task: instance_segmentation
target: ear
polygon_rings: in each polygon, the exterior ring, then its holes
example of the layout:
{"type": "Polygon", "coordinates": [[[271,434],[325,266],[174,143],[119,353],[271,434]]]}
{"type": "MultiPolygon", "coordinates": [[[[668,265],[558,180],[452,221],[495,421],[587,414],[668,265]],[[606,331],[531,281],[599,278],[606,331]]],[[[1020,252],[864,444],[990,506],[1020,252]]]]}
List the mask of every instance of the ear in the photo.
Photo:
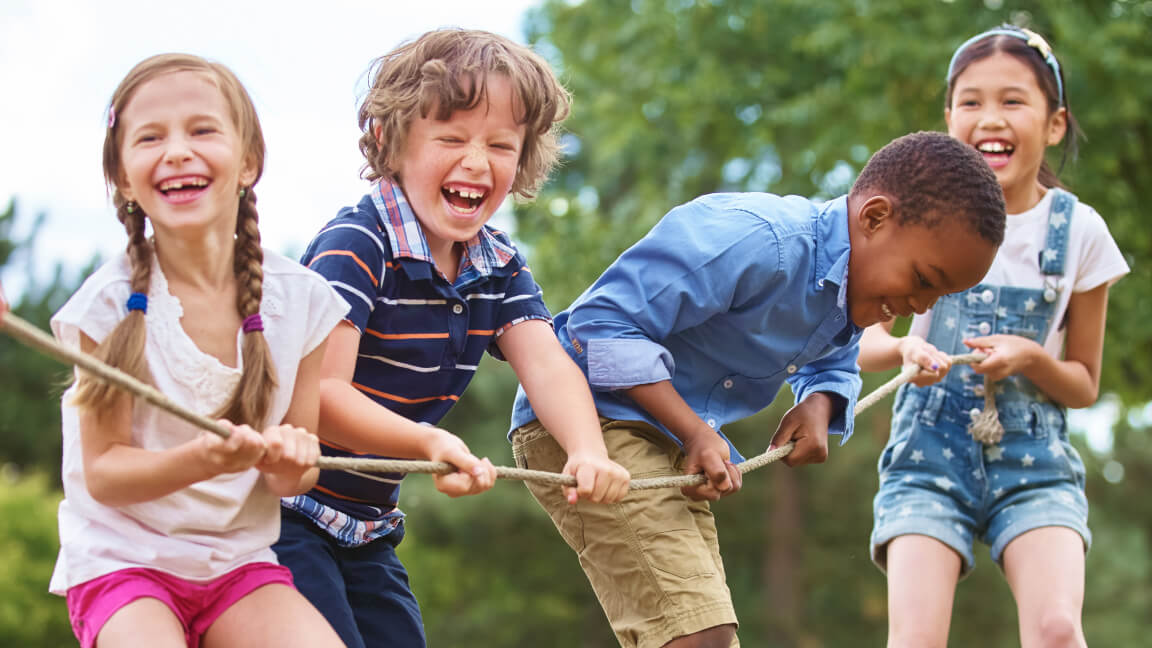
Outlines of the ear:
{"type": "Polygon", "coordinates": [[[871,237],[883,230],[885,226],[889,226],[894,223],[893,204],[889,196],[879,194],[870,197],[862,204],[856,216],[856,220],[860,225],[861,230],[866,237],[871,237]]]}
{"type": "Polygon", "coordinates": [[[1049,146],[1059,144],[1063,139],[1067,132],[1068,121],[1067,120],[1067,109],[1061,106],[1051,117],[1049,123],[1049,129],[1047,143],[1049,146]]]}
{"type": "Polygon", "coordinates": [[[135,201],[134,195],[122,170],[118,175],[120,176],[116,183],[116,192],[117,190],[126,201],[135,201]]]}
{"type": "Polygon", "coordinates": [[[246,156],[244,163],[238,178],[241,187],[251,187],[256,180],[258,174],[256,164],[254,160],[250,156],[246,156]]]}

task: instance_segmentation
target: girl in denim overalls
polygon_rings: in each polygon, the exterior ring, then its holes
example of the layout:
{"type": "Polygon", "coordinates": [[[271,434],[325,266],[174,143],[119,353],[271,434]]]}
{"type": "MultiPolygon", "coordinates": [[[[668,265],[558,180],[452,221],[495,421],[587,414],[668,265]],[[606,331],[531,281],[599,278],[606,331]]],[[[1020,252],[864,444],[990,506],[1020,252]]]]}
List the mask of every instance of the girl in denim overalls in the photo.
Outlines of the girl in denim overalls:
{"type": "MultiPolygon", "coordinates": [[[[973,539],[984,541],[1003,569],[1017,603],[1022,645],[1085,645],[1080,621],[1084,584],[1084,554],[1090,543],[1082,461],[1068,441],[1065,408],[1090,406],[1097,399],[1108,287],[1129,270],[1100,215],[1063,189],[1044,161],[1045,148],[1063,142],[1066,155],[1074,145],[1077,126],[1068,108],[1059,64],[1045,41],[1033,32],[1008,25],[977,35],[958,48],[949,67],[945,116],[950,134],[982,151],[1004,189],[1008,216],[1005,239],[985,280],[967,292],[948,295],[914,320],[907,337],[890,336],[892,321],[870,327],[861,343],[860,366],[868,372],[909,364],[921,365],[923,371],[897,395],[890,439],[879,461],[880,487],[874,502],[873,559],[888,574],[889,646],[944,646],[947,641],[955,585],[973,567],[973,539]],[[974,350],[988,355],[979,365],[950,367],[949,356],[974,350]],[[995,431],[971,423],[989,408],[995,431]]],[[[886,304],[891,316],[909,314],[911,304],[886,304]]]]}

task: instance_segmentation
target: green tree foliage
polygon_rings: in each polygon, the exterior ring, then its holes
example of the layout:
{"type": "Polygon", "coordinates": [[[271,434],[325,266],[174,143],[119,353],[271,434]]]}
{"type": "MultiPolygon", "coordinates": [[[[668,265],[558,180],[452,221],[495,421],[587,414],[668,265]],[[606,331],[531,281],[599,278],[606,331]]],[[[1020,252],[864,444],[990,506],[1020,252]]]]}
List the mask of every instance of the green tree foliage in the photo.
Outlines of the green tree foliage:
{"type": "MultiPolygon", "coordinates": [[[[21,467],[42,469],[50,474],[58,474],[60,461],[60,429],[59,396],[70,374],[67,368],[5,335],[0,336],[0,464],[11,463],[21,467]]],[[[52,275],[45,281],[34,276],[29,253],[43,221],[43,215],[36,217],[24,239],[16,240],[14,233],[18,213],[14,200],[0,214],[0,270],[21,266],[27,279],[22,295],[12,306],[16,315],[46,331],[51,317],[78,285],[78,280],[69,278],[61,264],[57,264],[52,275]]],[[[88,274],[89,268],[80,276],[88,274]]]]}
{"type": "Polygon", "coordinates": [[[51,480],[39,471],[21,478],[10,464],[0,470],[0,634],[6,646],[47,647],[75,645],[63,599],[48,593],[47,587],[59,546],[56,529],[56,507],[60,495],[50,486],[51,480]]]}

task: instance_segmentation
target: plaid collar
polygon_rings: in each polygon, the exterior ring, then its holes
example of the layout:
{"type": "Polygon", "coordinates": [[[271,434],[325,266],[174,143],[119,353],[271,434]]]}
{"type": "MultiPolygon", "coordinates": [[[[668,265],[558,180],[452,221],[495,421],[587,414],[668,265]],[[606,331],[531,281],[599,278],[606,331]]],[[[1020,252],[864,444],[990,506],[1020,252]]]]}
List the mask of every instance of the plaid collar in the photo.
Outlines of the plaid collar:
{"type": "MultiPolygon", "coordinates": [[[[420,260],[435,265],[420,224],[400,187],[386,178],[382,178],[373,185],[371,193],[373,202],[381,217],[380,221],[388,236],[394,257],[406,257],[420,260]]],[[[486,225],[470,240],[465,242],[460,274],[464,275],[469,268],[473,268],[482,276],[486,276],[509,263],[515,257],[516,249],[495,236],[492,229],[486,225]]]]}

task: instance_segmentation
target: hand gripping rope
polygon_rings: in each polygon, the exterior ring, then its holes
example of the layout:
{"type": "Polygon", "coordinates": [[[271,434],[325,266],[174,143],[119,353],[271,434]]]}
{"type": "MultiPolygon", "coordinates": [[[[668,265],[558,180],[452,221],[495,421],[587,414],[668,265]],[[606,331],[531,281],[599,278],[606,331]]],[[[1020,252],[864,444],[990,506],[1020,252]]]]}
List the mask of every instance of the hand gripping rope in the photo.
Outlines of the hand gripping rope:
{"type": "MultiPolygon", "coordinates": [[[[9,312],[0,319],[0,329],[29,346],[65,363],[72,364],[129,393],[194,425],[225,438],[230,435],[230,430],[213,420],[189,410],[171,400],[154,388],[119,370],[102,363],[85,353],[68,348],[49,335],[9,312]]],[[[319,457],[316,466],[321,469],[369,472],[447,474],[456,470],[450,463],[430,461],[354,458],[319,457]]],[[[556,473],[497,466],[497,478],[575,486],[575,477],[556,473]]],[[[919,367],[911,365],[903,368],[899,374],[859,401],[854,410],[855,416],[885,397],[919,373],[919,367]]],[[[697,485],[707,481],[703,474],[630,480],[630,490],[643,490],[697,485]]],[[[795,445],[792,441],[784,445],[748,459],[737,466],[741,473],[747,473],[779,460],[789,454],[795,445]]],[[[951,357],[953,364],[974,364],[986,359],[984,354],[971,353],[951,357]]]]}

